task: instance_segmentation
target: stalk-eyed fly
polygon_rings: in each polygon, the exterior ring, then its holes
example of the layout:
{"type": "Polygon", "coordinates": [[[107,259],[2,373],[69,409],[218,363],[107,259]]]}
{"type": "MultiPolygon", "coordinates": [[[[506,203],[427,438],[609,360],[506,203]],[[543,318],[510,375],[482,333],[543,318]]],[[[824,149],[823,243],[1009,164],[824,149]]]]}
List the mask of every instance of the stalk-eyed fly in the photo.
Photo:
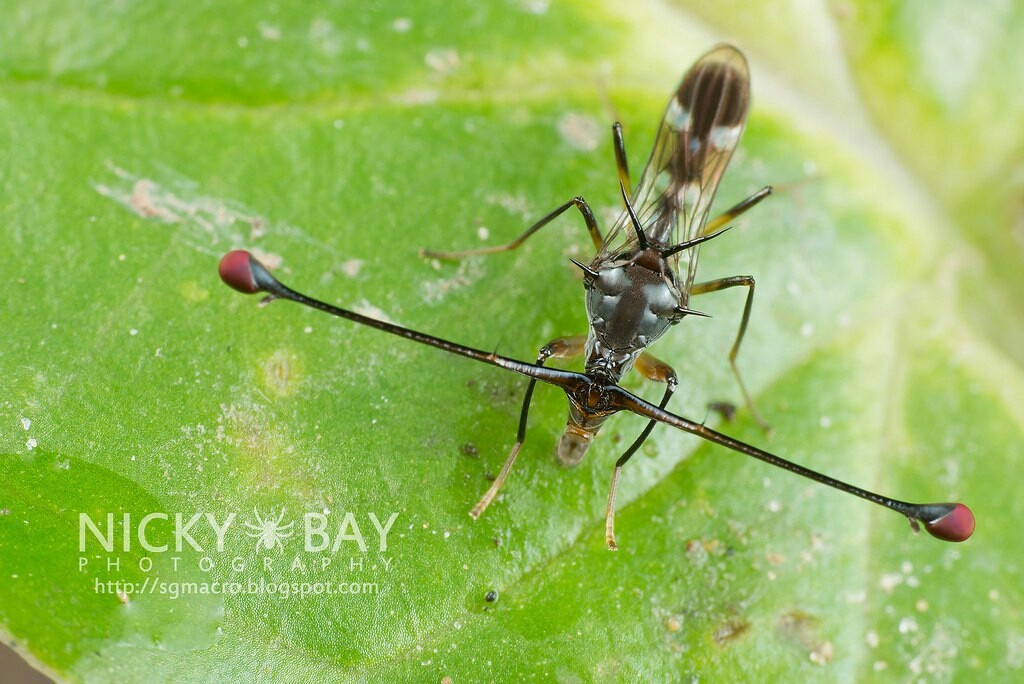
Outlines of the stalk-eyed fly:
{"type": "Polygon", "coordinates": [[[606,510],[606,539],[609,549],[617,549],[614,531],[615,500],[622,468],[660,422],[906,515],[915,531],[921,522],[932,536],[948,541],[965,541],[974,531],[974,516],[962,503],[913,504],[891,499],[823,475],[664,409],[679,383],[672,367],[648,353],[647,348],[684,317],[703,315],[690,307],[690,297],[734,287],[746,287],[745,305],[729,360],[749,411],[766,428],[739,374],[736,359],[749,319],[755,286],[752,276],[735,276],[700,282],[695,281],[699,247],[729,229],[726,224],[770,195],[768,186],[710,221],[708,217],[716,189],[745,126],[749,102],[749,71],[743,54],[731,45],[720,45],[702,56],[684,76],[663,114],[653,151],[636,188],[632,188],[620,125],[613,126],[613,141],[624,208],[608,234],[603,236],[588,202],[577,196],[546,215],[508,244],[458,252],[423,252],[428,257],[450,259],[511,250],[573,206],[579,210],[597,252],[589,263],[574,262],[583,272],[589,328],[588,335],[558,338],[544,346],[532,364],[473,348],[368,317],[316,300],[280,284],[248,251],[231,251],[221,260],[220,275],[227,284],[244,293],[267,292],[266,301],[282,298],[458,355],[511,370],[530,379],[524,397],[516,440],[498,476],[469,514],[477,519],[498,494],[524,442],[530,403],[537,380],[563,388],[570,402],[567,426],[555,449],[556,457],[564,466],[578,465],[604,421],[623,409],[650,419],[645,428],[614,464],[606,510]],[[618,380],[633,367],[647,378],[667,385],[661,401],[656,406],[619,387],[618,380]],[[546,360],[584,356],[583,374],[544,367],[546,360]]]}

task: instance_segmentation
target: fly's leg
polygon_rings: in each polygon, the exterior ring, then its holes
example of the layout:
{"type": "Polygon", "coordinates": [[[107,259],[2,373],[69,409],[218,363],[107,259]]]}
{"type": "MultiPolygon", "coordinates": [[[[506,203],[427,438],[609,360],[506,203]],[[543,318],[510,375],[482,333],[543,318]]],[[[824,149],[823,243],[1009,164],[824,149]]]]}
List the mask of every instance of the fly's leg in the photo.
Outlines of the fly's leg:
{"type": "Polygon", "coordinates": [[[711,220],[706,224],[702,232],[703,235],[708,235],[722,228],[729,222],[745,212],[754,206],[766,197],[771,194],[773,190],[771,186],[766,186],[756,193],[750,196],[734,206],[722,214],[711,220]]]}
{"type": "MultiPolygon", "coordinates": [[[[499,473],[486,493],[470,511],[470,517],[478,519],[495,498],[512,467],[525,439],[528,415],[536,380],[532,377],[525,394],[518,429],[516,441],[499,473]]],[[[543,365],[549,358],[569,358],[579,355],[583,351],[586,340],[586,336],[575,336],[564,338],[557,338],[544,346],[538,354],[536,365],[543,365]]]]}
{"type": "Polygon", "coordinates": [[[616,159],[617,168],[619,179],[628,196],[632,195],[631,183],[621,124],[617,122],[612,126],[613,138],[613,146],[616,159]]]}
{"type": "MultiPolygon", "coordinates": [[[[609,550],[618,550],[618,546],[615,540],[614,525],[615,504],[621,471],[623,466],[647,439],[657,421],[651,420],[639,436],[615,463],[606,510],[606,540],[609,550]]],[[[659,406],[664,409],[678,385],[677,377],[672,367],[646,352],[638,358],[635,367],[639,372],[650,380],[666,383],[666,389],[659,406]]]]}
{"type": "Polygon", "coordinates": [[[540,219],[512,241],[506,244],[452,252],[444,251],[421,250],[420,255],[427,258],[450,259],[458,259],[470,256],[489,254],[513,250],[520,246],[525,240],[573,206],[577,207],[584,219],[589,234],[596,248],[600,249],[603,239],[592,210],[582,196],[578,196],[563,204],[540,219]]]}
{"type": "Polygon", "coordinates": [[[698,295],[739,286],[747,287],[748,291],[739,328],[735,340],[728,357],[732,369],[742,393],[745,403],[755,420],[766,433],[770,433],[770,427],[762,417],[756,408],[746,387],[736,362],[741,343],[746,331],[751,312],[755,288],[755,281],[753,277],[749,276],[733,276],[695,284],[691,287],[691,294],[698,295]]]}

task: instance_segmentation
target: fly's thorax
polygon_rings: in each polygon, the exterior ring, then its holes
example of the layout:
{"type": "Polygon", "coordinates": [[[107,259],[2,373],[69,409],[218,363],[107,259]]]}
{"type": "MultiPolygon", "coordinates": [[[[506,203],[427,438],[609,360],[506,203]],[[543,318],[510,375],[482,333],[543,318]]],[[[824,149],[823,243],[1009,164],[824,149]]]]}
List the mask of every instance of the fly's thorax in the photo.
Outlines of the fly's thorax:
{"type": "Polygon", "coordinates": [[[632,367],[638,356],[681,317],[677,310],[685,302],[671,265],[653,248],[637,250],[608,259],[595,261],[585,279],[589,332],[586,348],[586,372],[605,375],[615,382],[632,367]]]}

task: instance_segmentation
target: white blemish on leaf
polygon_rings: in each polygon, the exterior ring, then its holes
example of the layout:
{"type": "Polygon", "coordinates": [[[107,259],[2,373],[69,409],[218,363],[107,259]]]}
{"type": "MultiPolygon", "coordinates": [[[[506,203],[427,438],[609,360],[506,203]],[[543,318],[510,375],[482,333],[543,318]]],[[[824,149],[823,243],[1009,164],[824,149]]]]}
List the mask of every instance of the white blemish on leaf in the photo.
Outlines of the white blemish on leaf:
{"type": "Polygon", "coordinates": [[[414,87],[406,90],[392,98],[395,103],[407,105],[427,105],[435,103],[439,99],[440,95],[437,90],[424,88],[416,88],[414,87]]]}
{"type": "Polygon", "coordinates": [[[260,21],[257,26],[261,37],[266,40],[273,41],[281,40],[281,30],[279,27],[264,21],[260,21]]]}
{"type": "Polygon", "coordinates": [[[425,64],[431,69],[439,73],[449,73],[455,70],[460,64],[460,58],[456,50],[449,48],[438,48],[429,51],[424,58],[425,64]]]}
{"type": "Polygon", "coordinates": [[[916,620],[912,617],[906,617],[901,619],[899,624],[898,629],[901,634],[905,634],[917,632],[919,630],[919,626],[916,620]]]}
{"type": "MultiPolygon", "coordinates": [[[[310,244],[331,254],[338,254],[332,247],[312,238],[296,227],[283,223],[275,223],[237,202],[200,193],[196,182],[168,169],[163,170],[166,180],[162,182],[139,175],[108,162],[107,167],[114,177],[110,181],[93,183],[93,187],[100,195],[111,199],[142,218],[178,227],[186,241],[198,251],[218,256],[226,249],[233,246],[246,246],[270,268],[280,267],[281,258],[262,252],[253,243],[271,233],[278,237],[286,237],[306,244],[310,244]]],[[[119,255],[118,260],[123,261],[125,256],[119,255]]]]}
{"type": "Polygon", "coordinates": [[[395,323],[382,310],[368,302],[367,300],[363,299],[353,306],[353,310],[357,313],[384,322],[395,323]]]}
{"type": "Polygon", "coordinates": [[[532,218],[534,210],[528,198],[525,195],[493,194],[485,197],[485,201],[489,204],[496,205],[504,209],[510,213],[526,219],[532,218]]]}
{"type": "Polygon", "coordinates": [[[351,259],[341,263],[341,271],[347,276],[353,278],[359,275],[364,262],[358,259],[351,259]]]}
{"type": "Polygon", "coordinates": [[[902,575],[895,573],[887,573],[882,575],[879,584],[880,588],[887,593],[892,593],[896,586],[902,583],[903,579],[902,575]]]}
{"type": "Polygon", "coordinates": [[[582,151],[593,151],[598,147],[600,140],[600,127],[594,118],[583,114],[575,113],[567,113],[558,120],[557,129],[561,137],[573,148],[582,151]]]}
{"type": "Polygon", "coordinates": [[[338,55],[342,49],[342,37],[337,30],[335,26],[330,20],[320,17],[318,17],[311,22],[310,28],[308,33],[309,39],[316,50],[326,57],[333,57],[338,55]]]}
{"type": "Polygon", "coordinates": [[[543,15],[547,13],[550,5],[550,0],[521,0],[522,7],[525,12],[536,15],[543,15]]]}
{"type": "Polygon", "coordinates": [[[423,301],[428,304],[435,304],[442,301],[449,292],[470,285],[481,276],[480,259],[465,259],[460,261],[458,267],[453,275],[447,278],[425,281],[420,285],[423,293],[423,301]]]}

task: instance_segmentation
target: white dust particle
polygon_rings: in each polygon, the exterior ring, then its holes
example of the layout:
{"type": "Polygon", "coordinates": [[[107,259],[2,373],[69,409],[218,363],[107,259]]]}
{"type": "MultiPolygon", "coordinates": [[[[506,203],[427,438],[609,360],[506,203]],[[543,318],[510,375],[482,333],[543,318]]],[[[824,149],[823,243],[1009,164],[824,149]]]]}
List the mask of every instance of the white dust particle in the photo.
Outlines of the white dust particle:
{"type": "Polygon", "coordinates": [[[482,241],[485,241],[489,239],[489,229],[483,226],[478,228],[477,233],[478,238],[482,241]]]}
{"type": "Polygon", "coordinates": [[[573,148],[582,151],[594,151],[600,143],[601,128],[595,119],[586,115],[575,113],[567,113],[558,120],[557,129],[562,138],[573,148]]]}
{"type": "Polygon", "coordinates": [[[832,421],[831,417],[826,415],[827,416],[821,416],[819,420],[819,426],[823,429],[829,429],[832,425],[832,421]]]}
{"type": "Polygon", "coordinates": [[[351,259],[342,263],[341,266],[342,272],[349,277],[355,277],[359,274],[364,263],[362,260],[356,259],[351,259]]]}
{"type": "Polygon", "coordinates": [[[332,123],[333,128],[337,129],[335,130],[341,130],[344,126],[344,120],[342,119],[334,119],[332,123]]]}
{"type": "Polygon", "coordinates": [[[304,331],[304,333],[309,334],[310,334],[314,331],[313,330],[312,326],[305,326],[304,331]]]}
{"type": "Polygon", "coordinates": [[[831,661],[834,654],[831,642],[825,641],[815,647],[809,654],[809,659],[814,663],[820,665],[824,665],[831,661]]]}
{"type": "Polygon", "coordinates": [[[27,418],[28,417],[24,417],[22,418],[21,419],[21,423],[23,427],[24,430],[28,431],[30,428],[32,423],[31,419],[27,418]]]}
{"type": "Polygon", "coordinates": [[[26,441],[26,447],[28,451],[30,451],[37,447],[37,441],[35,438],[31,438],[26,441]]]}
{"type": "Polygon", "coordinates": [[[440,94],[437,90],[426,88],[414,88],[408,89],[393,97],[394,101],[401,104],[412,105],[425,105],[432,104],[438,101],[440,94]]]}
{"type": "Polygon", "coordinates": [[[124,262],[126,259],[126,255],[124,254],[119,254],[118,257],[118,261],[120,262],[124,262]]]}
{"type": "Polygon", "coordinates": [[[137,329],[133,328],[129,330],[129,335],[131,336],[135,336],[137,335],[139,331],[137,329]]]}
{"type": "Polygon", "coordinates": [[[882,575],[879,584],[880,588],[887,593],[892,593],[896,586],[898,586],[903,580],[902,575],[895,573],[887,573],[882,575]]]}
{"type": "Polygon", "coordinates": [[[913,617],[906,617],[901,619],[899,624],[898,629],[901,634],[905,634],[917,632],[919,628],[918,624],[913,617]]]}
{"type": "Polygon", "coordinates": [[[929,606],[928,602],[923,599],[919,599],[915,604],[915,608],[920,612],[925,612],[928,610],[929,606]]]}
{"type": "Polygon", "coordinates": [[[439,73],[449,73],[459,66],[460,60],[458,53],[454,49],[448,48],[438,48],[428,52],[424,58],[425,64],[431,69],[439,73]]]}
{"type": "Polygon", "coordinates": [[[413,25],[412,20],[406,17],[398,17],[392,23],[392,29],[397,33],[406,33],[410,31],[413,25]]]}
{"type": "Polygon", "coordinates": [[[901,565],[901,570],[904,574],[908,574],[913,572],[913,564],[908,561],[903,561],[901,565]]]}
{"type": "Polygon", "coordinates": [[[424,303],[432,304],[442,301],[449,292],[467,286],[480,277],[481,271],[480,260],[474,259],[468,259],[459,261],[459,265],[452,277],[429,281],[424,281],[421,285],[424,303]]]}
{"type": "Polygon", "coordinates": [[[782,505],[780,501],[776,500],[771,500],[767,502],[766,507],[769,512],[776,513],[780,512],[782,509],[782,505]]]}
{"type": "Polygon", "coordinates": [[[245,36],[239,36],[237,39],[237,45],[241,48],[246,48],[249,43],[249,39],[245,36]]]}
{"type": "Polygon", "coordinates": [[[334,24],[329,20],[320,17],[313,20],[310,26],[308,35],[311,43],[322,55],[330,57],[336,56],[341,52],[342,46],[342,39],[334,24]]]}
{"type": "Polygon", "coordinates": [[[800,326],[800,335],[806,338],[811,337],[814,333],[815,329],[813,323],[806,322],[800,326]]]}
{"type": "Polygon", "coordinates": [[[269,269],[274,270],[279,269],[283,263],[283,257],[275,253],[266,252],[259,248],[255,248],[251,250],[256,259],[269,269]]]}
{"type": "Polygon", "coordinates": [[[1000,597],[1000,592],[996,589],[991,589],[988,593],[988,598],[993,601],[997,601],[1000,597]]]}
{"type": "Polygon", "coordinates": [[[873,648],[877,648],[880,643],[880,639],[878,633],[874,630],[869,630],[865,636],[865,640],[869,647],[873,648]]]}
{"type": "Polygon", "coordinates": [[[536,15],[543,15],[547,13],[550,5],[550,0],[523,0],[522,7],[525,12],[536,15]]]}
{"type": "Polygon", "coordinates": [[[360,314],[380,321],[394,323],[382,310],[363,299],[360,302],[353,306],[353,310],[360,314]]]}
{"type": "Polygon", "coordinates": [[[1007,636],[1006,645],[1006,652],[1007,650],[1006,662],[1011,668],[1020,669],[1024,666],[1024,635],[1017,633],[1011,633],[1007,636]]]}
{"type": "Polygon", "coordinates": [[[875,661],[872,666],[874,671],[878,672],[886,670],[888,666],[887,662],[883,661],[875,661]]]}
{"type": "Polygon", "coordinates": [[[264,40],[275,41],[280,40],[281,36],[281,29],[278,27],[267,22],[262,21],[258,23],[258,29],[261,36],[264,40]]]}
{"type": "Polygon", "coordinates": [[[529,200],[525,195],[493,194],[488,196],[484,199],[487,203],[499,206],[510,213],[521,217],[527,219],[533,218],[533,209],[529,200]]]}

